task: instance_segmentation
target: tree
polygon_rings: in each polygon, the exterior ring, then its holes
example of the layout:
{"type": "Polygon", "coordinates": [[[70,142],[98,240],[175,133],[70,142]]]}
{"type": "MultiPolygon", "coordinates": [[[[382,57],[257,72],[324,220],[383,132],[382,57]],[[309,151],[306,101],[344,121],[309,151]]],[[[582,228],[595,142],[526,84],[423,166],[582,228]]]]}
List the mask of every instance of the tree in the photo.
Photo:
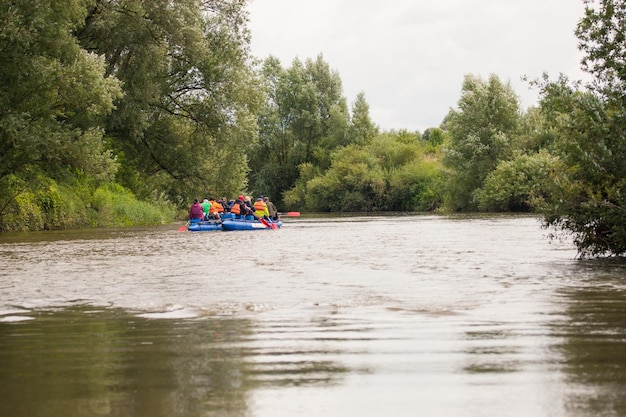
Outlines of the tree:
{"type": "Polygon", "coordinates": [[[49,187],[53,180],[84,175],[99,181],[109,181],[116,172],[117,164],[104,145],[103,119],[113,109],[115,100],[121,97],[120,85],[117,79],[105,73],[106,66],[103,58],[81,48],[72,34],[83,25],[86,14],[88,1],[64,0],[53,2],[10,1],[0,0],[0,7],[0,102],[0,229],[4,214],[11,210],[21,210],[13,204],[26,190],[49,187]]]}
{"type": "Polygon", "coordinates": [[[579,42],[579,47],[585,54],[581,62],[583,70],[594,76],[592,83],[593,90],[604,96],[619,100],[626,100],[623,93],[626,89],[626,2],[619,0],[586,0],[585,15],[578,24],[575,32],[579,42]]]}
{"type": "Polygon", "coordinates": [[[183,0],[161,1],[137,0],[96,0],[91,7],[84,27],[76,33],[84,48],[102,54],[106,59],[108,72],[123,81],[125,95],[106,123],[113,149],[124,167],[118,179],[144,197],[163,189],[172,200],[185,204],[190,195],[205,195],[209,192],[232,194],[245,187],[247,150],[256,139],[256,121],[254,116],[261,99],[251,67],[245,0],[183,0]]]}
{"type": "Polygon", "coordinates": [[[446,204],[454,210],[470,210],[478,208],[473,193],[481,187],[488,174],[495,169],[499,162],[509,157],[512,150],[514,137],[519,125],[519,109],[518,98],[509,84],[503,84],[496,75],[491,75],[486,82],[478,77],[471,75],[466,75],[463,82],[462,95],[458,103],[459,110],[452,110],[446,121],[446,126],[449,131],[449,140],[443,149],[443,163],[448,171],[448,180],[446,186],[448,195],[446,204]]]}
{"type": "Polygon", "coordinates": [[[441,205],[440,180],[441,164],[433,152],[437,147],[422,139],[421,135],[416,132],[400,131],[384,133],[374,138],[367,147],[368,151],[375,155],[384,171],[386,185],[385,198],[382,210],[391,211],[429,211],[437,208],[441,205]]]}
{"type": "Polygon", "coordinates": [[[595,2],[588,0],[585,15],[576,28],[580,48],[584,53],[582,67],[594,77],[587,92],[577,91],[564,76],[550,83],[546,76],[542,88],[541,108],[550,124],[552,131],[556,132],[555,149],[562,162],[562,168],[553,172],[553,189],[550,196],[543,201],[541,206],[546,226],[552,226],[561,231],[572,232],[580,257],[626,255],[626,195],[623,190],[626,184],[626,99],[624,92],[626,85],[626,3],[622,1],[603,0],[595,2]]]}
{"type": "Polygon", "coordinates": [[[270,195],[278,205],[282,205],[282,193],[294,186],[300,174],[298,169],[300,165],[310,163],[325,170],[330,164],[330,154],[336,147],[344,145],[349,116],[345,99],[342,95],[341,79],[336,71],[332,71],[321,55],[314,60],[309,59],[303,62],[296,58],[289,69],[284,69],[275,57],[265,59],[262,70],[263,86],[268,98],[265,107],[261,112],[258,121],[260,129],[259,141],[250,154],[250,188],[253,193],[270,195]]]}
{"type": "Polygon", "coordinates": [[[379,129],[372,121],[369,114],[369,105],[366,100],[364,92],[360,92],[357,96],[352,106],[352,114],[347,135],[347,144],[355,144],[362,145],[366,143],[379,133],[379,129]]]}
{"type": "Polygon", "coordinates": [[[377,157],[366,150],[355,145],[338,149],[332,156],[332,167],[322,175],[314,178],[307,182],[306,207],[312,211],[333,211],[364,212],[381,210],[384,199],[384,194],[386,188],[383,171],[377,161],[377,157]]]}
{"type": "Polygon", "coordinates": [[[445,131],[440,128],[429,128],[424,131],[422,136],[423,140],[428,142],[434,146],[437,146],[443,144],[444,140],[446,134],[445,131]]]}
{"type": "Polygon", "coordinates": [[[431,154],[425,156],[425,143],[414,133],[402,131],[384,133],[370,139],[367,144],[361,145],[352,144],[338,149],[331,153],[331,167],[323,171],[309,163],[300,165],[300,177],[293,188],[285,193],[285,199],[291,205],[313,211],[357,211],[361,212],[382,211],[421,211],[437,209],[441,201],[439,189],[440,164],[431,154]]]}
{"type": "Polygon", "coordinates": [[[626,110],[618,100],[607,99],[591,92],[579,92],[565,85],[566,79],[546,85],[543,93],[542,106],[558,135],[555,144],[561,163],[560,168],[553,171],[553,186],[547,198],[542,201],[540,206],[546,226],[553,226],[558,230],[571,232],[581,257],[613,255],[622,255],[626,253],[626,197],[623,192],[626,182],[626,110]]]}

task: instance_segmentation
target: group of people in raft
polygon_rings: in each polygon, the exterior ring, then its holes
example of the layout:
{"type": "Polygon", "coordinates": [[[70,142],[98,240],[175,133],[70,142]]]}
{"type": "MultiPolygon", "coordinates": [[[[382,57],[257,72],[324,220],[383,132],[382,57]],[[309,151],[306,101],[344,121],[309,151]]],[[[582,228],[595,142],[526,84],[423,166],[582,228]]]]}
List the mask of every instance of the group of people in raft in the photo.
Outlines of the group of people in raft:
{"type": "Polygon", "coordinates": [[[277,221],[279,217],[275,205],[270,201],[268,197],[260,196],[253,204],[251,197],[241,195],[235,200],[227,200],[224,198],[217,200],[214,197],[206,198],[201,202],[197,199],[195,199],[189,210],[189,219],[191,223],[195,223],[203,221],[220,221],[226,217],[238,219],[257,220],[262,218],[273,221],[277,221]]]}

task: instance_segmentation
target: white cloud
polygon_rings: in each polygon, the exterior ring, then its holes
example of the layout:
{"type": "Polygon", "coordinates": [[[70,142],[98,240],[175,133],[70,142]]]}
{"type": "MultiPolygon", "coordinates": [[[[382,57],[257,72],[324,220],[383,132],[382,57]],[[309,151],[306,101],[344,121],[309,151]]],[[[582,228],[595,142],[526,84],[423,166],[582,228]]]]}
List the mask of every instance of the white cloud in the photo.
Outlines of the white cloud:
{"type": "Polygon", "coordinates": [[[276,56],[287,68],[296,57],[303,60],[322,54],[326,62],[339,73],[343,83],[344,93],[350,104],[362,90],[370,106],[371,117],[381,128],[419,130],[439,125],[451,107],[455,107],[460,95],[463,76],[470,73],[486,78],[494,72],[503,82],[510,81],[525,107],[536,103],[536,93],[520,80],[523,75],[537,79],[544,71],[555,77],[563,73],[575,79],[582,78],[579,68],[580,54],[574,32],[576,24],[583,15],[584,6],[581,0],[390,0],[386,2],[371,0],[254,0],[248,5],[253,53],[258,57],[276,56]]]}

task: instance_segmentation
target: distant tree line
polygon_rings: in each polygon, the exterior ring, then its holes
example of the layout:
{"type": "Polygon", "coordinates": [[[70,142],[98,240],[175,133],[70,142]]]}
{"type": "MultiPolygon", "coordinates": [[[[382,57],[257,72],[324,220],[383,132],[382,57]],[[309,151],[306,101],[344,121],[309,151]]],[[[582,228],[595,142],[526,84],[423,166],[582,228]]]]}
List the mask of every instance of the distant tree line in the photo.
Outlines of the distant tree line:
{"type": "Polygon", "coordinates": [[[343,94],[341,78],[320,55],[314,59],[294,59],[287,68],[274,56],[260,60],[251,55],[246,0],[60,0],[54,1],[0,0],[0,231],[165,223],[184,211],[192,198],[234,196],[242,193],[269,195],[281,209],[320,212],[520,211],[542,213],[546,224],[562,232],[572,232],[581,256],[626,255],[626,213],[623,186],[626,179],[626,1],[589,1],[575,32],[585,56],[582,65],[594,81],[584,88],[565,78],[530,80],[542,95],[538,106],[522,110],[516,93],[494,73],[486,79],[470,74],[464,77],[460,99],[439,126],[420,131],[383,131],[371,120],[365,94],[359,94],[349,106],[343,94]]]}

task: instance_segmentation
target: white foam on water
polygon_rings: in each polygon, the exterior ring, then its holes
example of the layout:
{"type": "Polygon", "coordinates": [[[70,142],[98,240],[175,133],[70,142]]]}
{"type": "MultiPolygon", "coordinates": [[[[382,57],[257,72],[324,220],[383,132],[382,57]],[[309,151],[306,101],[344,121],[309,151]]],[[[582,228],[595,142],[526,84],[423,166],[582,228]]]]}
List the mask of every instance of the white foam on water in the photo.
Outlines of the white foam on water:
{"type": "Polygon", "coordinates": [[[17,322],[33,320],[35,319],[34,317],[24,316],[7,316],[0,318],[0,322],[17,322]]]}
{"type": "Polygon", "coordinates": [[[1,309],[0,310],[0,316],[4,316],[8,315],[17,314],[27,313],[31,311],[30,310],[15,308],[9,308],[5,310],[1,309]]]}
{"type": "Polygon", "coordinates": [[[199,313],[191,309],[185,308],[176,308],[178,309],[167,310],[169,311],[143,313],[136,315],[139,317],[151,319],[186,319],[199,317],[199,313]]]}

